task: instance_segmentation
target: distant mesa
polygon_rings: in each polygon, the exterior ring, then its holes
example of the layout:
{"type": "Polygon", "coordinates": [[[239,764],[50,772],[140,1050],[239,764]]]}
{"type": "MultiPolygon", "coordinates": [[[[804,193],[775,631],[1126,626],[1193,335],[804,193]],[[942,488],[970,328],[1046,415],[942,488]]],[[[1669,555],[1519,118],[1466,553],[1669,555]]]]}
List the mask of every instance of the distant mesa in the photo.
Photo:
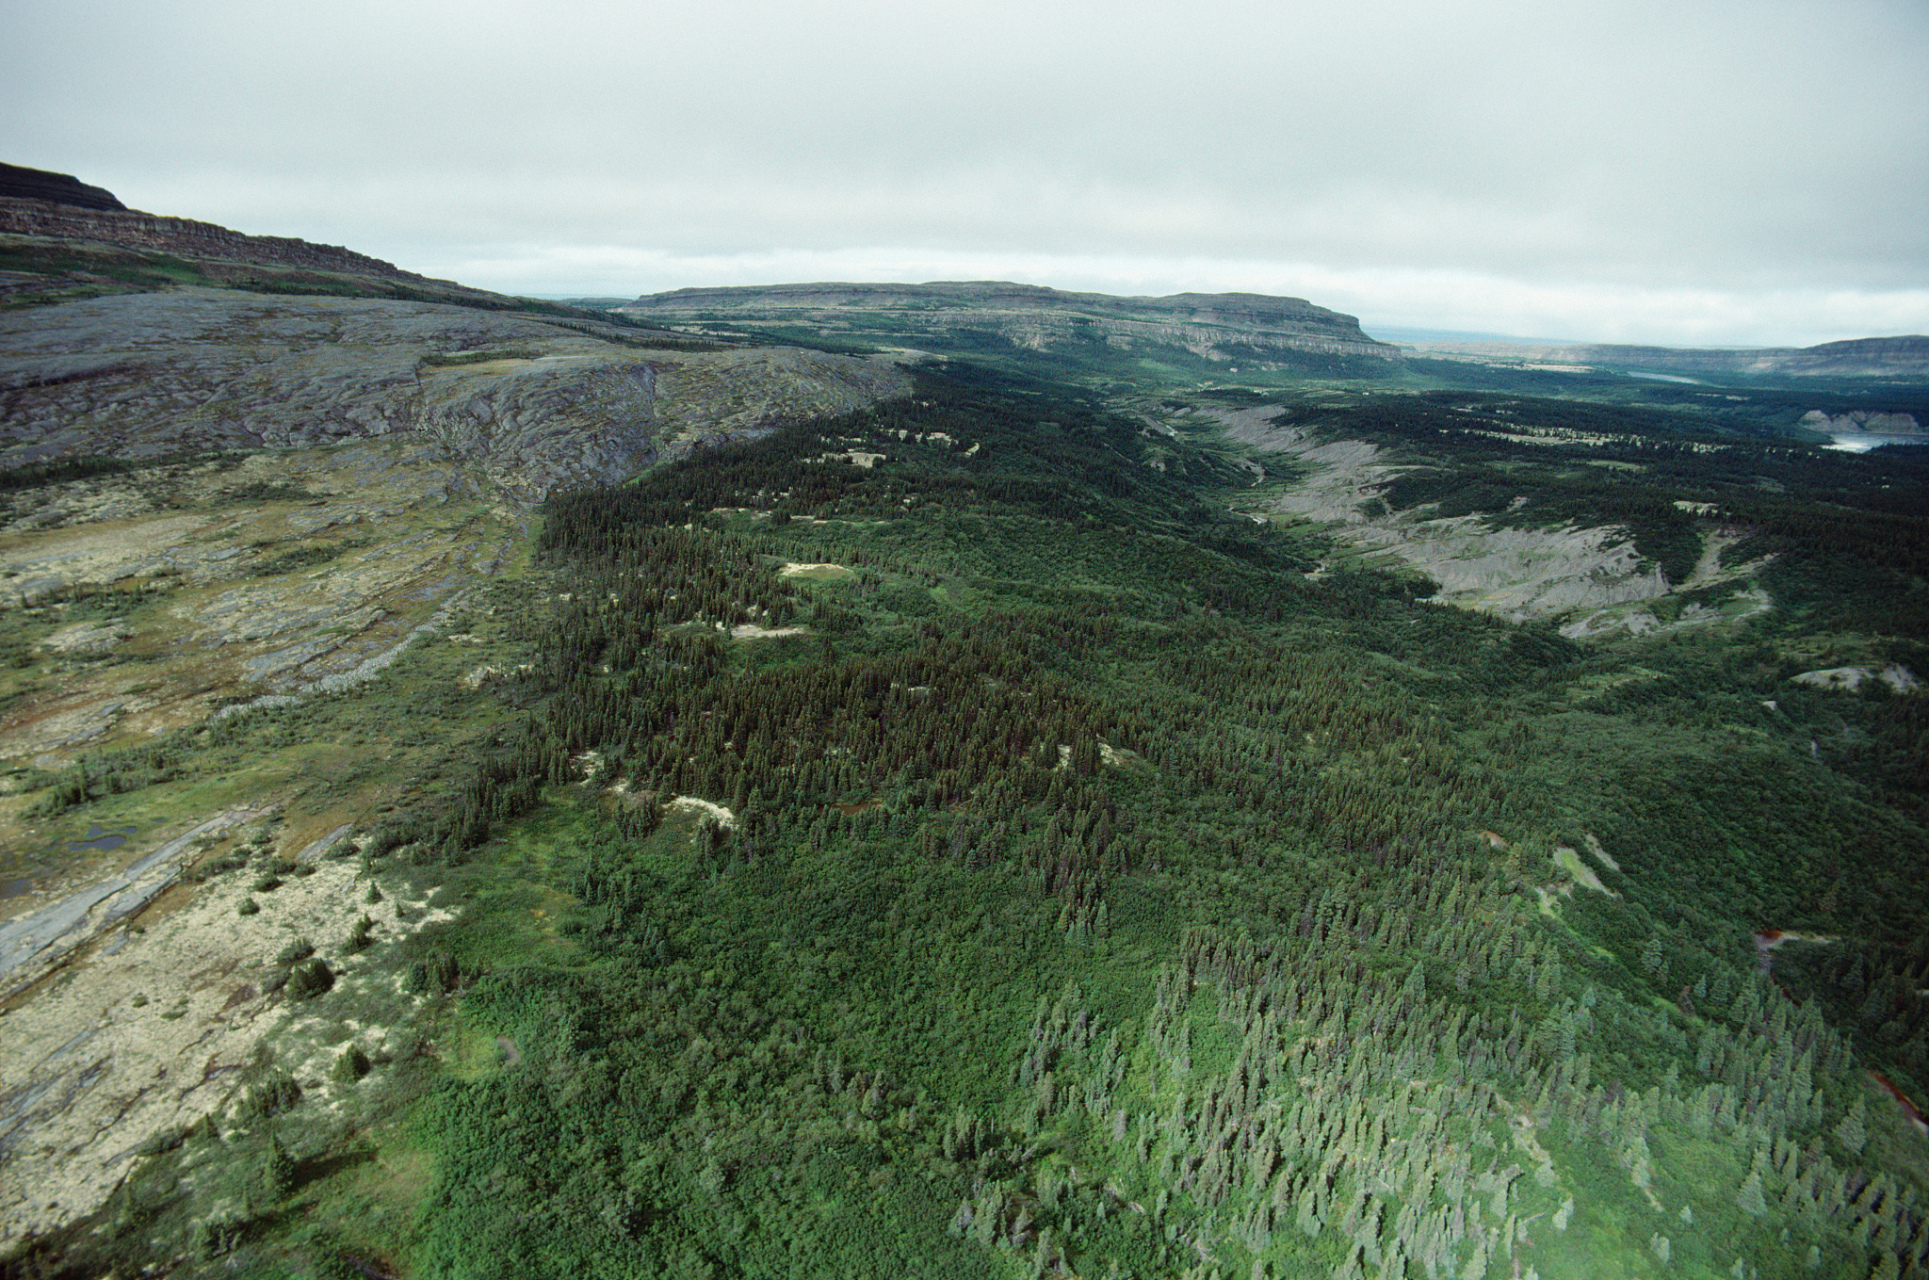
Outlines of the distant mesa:
{"type": "Polygon", "coordinates": [[[123,211],[126,207],[111,193],[102,188],[86,185],[71,175],[0,163],[0,199],[31,200],[83,209],[110,211],[123,211]]]}
{"type": "Polygon", "coordinates": [[[1576,362],[1630,369],[1649,369],[1680,373],[1753,374],[1853,377],[1929,374],[1929,336],[1905,335],[1836,341],[1805,348],[1727,349],[1662,348],[1610,345],[1569,347],[1566,354],[1576,362]]]}
{"type": "Polygon", "coordinates": [[[1566,344],[1558,346],[1494,341],[1429,340],[1413,344],[1420,355],[1458,356],[1550,368],[1601,369],[1675,380],[1742,375],[1863,378],[1910,378],[1929,375],[1929,335],[1900,335],[1835,341],[1805,348],[1707,349],[1605,344],[1566,344]]]}
{"type": "Polygon", "coordinates": [[[1040,348],[1078,341],[1098,341],[1117,348],[1140,348],[1155,344],[1181,348],[1206,359],[1267,361],[1269,354],[1293,352],[1393,363],[1403,359],[1399,347],[1366,336],[1356,319],[1297,298],[1241,293],[1185,293],[1161,297],[1130,297],[1062,291],[1042,286],[996,281],[910,284],[830,282],[739,287],[690,288],[644,296],[618,310],[631,316],[658,322],[706,319],[730,323],[808,324],[836,329],[842,320],[863,315],[888,318],[892,327],[913,333],[992,332],[1021,347],[1040,348]]]}
{"type": "MultiPolygon", "coordinates": [[[[1194,321],[1226,321],[1255,324],[1339,324],[1359,332],[1357,319],[1315,305],[1303,299],[1243,293],[1206,294],[1185,293],[1161,297],[1131,297],[1057,290],[1043,286],[997,281],[911,283],[810,283],[682,289],[639,297],[628,310],[812,310],[828,308],[897,309],[942,307],[1016,311],[1073,309],[1132,316],[1155,315],[1194,321]]],[[[1363,341],[1381,345],[1359,333],[1363,341]]]]}

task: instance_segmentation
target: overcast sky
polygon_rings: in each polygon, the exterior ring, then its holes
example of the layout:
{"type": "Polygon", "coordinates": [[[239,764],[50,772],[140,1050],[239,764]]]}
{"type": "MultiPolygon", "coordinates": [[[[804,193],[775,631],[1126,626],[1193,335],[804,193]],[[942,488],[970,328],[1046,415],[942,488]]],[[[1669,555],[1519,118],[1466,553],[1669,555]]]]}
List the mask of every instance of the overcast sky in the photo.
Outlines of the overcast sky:
{"type": "Polygon", "coordinates": [[[414,270],[504,292],[625,296],[691,285],[817,280],[1006,279],[1124,294],[1233,290],[1301,296],[1376,324],[1680,345],[1786,345],[1929,330],[1929,4],[1922,0],[1344,0],[990,0],[964,7],[877,0],[448,0],[205,0],[17,0],[0,20],[0,160],[75,173],[137,208],[355,248],[414,270]]]}

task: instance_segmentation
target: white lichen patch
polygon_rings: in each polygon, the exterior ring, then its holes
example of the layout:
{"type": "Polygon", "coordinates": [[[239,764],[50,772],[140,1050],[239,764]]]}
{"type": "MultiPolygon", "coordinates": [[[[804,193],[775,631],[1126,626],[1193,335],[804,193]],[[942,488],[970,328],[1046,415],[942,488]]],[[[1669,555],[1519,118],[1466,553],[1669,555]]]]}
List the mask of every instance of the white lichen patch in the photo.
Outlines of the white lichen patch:
{"type": "Polygon", "coordinates": [[[1865,666],[1852,666],[1803,672],[1791,678],[1796,682],[1819,688],[1850,692],[1858,692],[1865,681],[1876,680],[1898,693],[1911,693],[1921,688],[1921,682],[1911,670],[1899,664],[1891,664],[1879,671],[1865,666]]]}
{"type": "Polygon", "coordinates": [[[671,812],[691,812],[708,819],[716,825],[727,830],[735,829],[736,817],[731,810],[721,805],[693,796],[677,796],[664,805],[665,810],[671,812]]]}
{"type": "Polygon", "coordinates": [[[824,454],[808,460],[812,462],[842,462],[864,469],[871,469],[880,461],[884,460],[887,455],[881,452],[871,452],[859,450],[849,450],[824,454]]]}
{"type": "Polygon", "coordinates": [[[203,886],[178,886],[139,916],[101,936],[56,979],[31,992],[3,1018],[7,1051],[0,1055],[0,1126],[11,1133],[0,1174],[0,1249],[98,1208],[126,1172],[140,1145],[157,1134],[189,1125],[224,1106],[266,1038],[306,1089],[322,1087],[318,1074],[341,1046],[317,1047],[336,1022],[331,1012],[344,993],[364,981],[375,949],[450,914],[389,896],[371,904],[356,860],[335,858],[315,863],[312,874],[290,876],[271,891],[256,890],[255,872],[240,869],[203,886]],[[262,989],[282,972],[275,957],[296,938],[307,938],[338,977],[337,989],[301,1005],[262,989]],[[373,922],[374,947],[362,953],[345,948],[364,914],[373,922]],[[241,915],[243,900],[252,900],[259,910],[241,915]]]}
{"type": "Polygon", "coordinates": [[[808,628],[798,626],[778,628],[765,628],[756,624],[744,623],[729,628],[730,638],[734,640],[772,639],[798,635],[810,634],[808,628]]]}
{"type": "Polygon", "coordinates": [[[847,567],[839,564],[826,562],[808,563],[786,562],[778,569],[781,577],[800,577],[809,579],[830,581],[845,580],[855,577],[855,573],[847,567]]]}
{"type": "Polygon", "coordinates": [[[466,690],[473,691],[488,683],[498,680],[520,676],[533,672],[534,668],[532,664],[525,663],[514,665],[505,669],[489,664],[480,665],[458,678],[457,685],[466,690]]]}

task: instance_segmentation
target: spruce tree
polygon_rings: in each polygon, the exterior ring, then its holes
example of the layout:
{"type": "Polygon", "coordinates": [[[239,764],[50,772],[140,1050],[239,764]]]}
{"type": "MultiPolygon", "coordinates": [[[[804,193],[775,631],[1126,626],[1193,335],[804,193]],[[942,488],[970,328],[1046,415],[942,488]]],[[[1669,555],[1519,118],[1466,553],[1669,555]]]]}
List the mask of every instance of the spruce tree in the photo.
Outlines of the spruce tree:
{"type": "Polygon", "coordinates": [[[1758,1166],[1751,1169],[1737,1197],[1738,1208],[1753,1217],[1760,1217],[1767,1213],[1767,1206],[1764,1198],[1760,1171],[1758,1166]]]}
{"type": "Polygon", "coordinates": [[[1867,1143],[1866,1117],[1866,1100],[1859,1097],[1854,1107],[1832,1130],[1834,1136],[1849,1152],[1860,1155],[1867,1143]]]}

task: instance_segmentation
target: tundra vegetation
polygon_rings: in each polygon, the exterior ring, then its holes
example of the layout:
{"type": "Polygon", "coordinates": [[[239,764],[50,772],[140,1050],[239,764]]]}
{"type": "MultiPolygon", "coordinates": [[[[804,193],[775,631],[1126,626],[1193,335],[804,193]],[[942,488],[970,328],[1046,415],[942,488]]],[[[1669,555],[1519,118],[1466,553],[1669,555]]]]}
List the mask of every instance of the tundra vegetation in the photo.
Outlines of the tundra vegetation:
{"type": "MultiPolygon", "coordinates": [[[[1692,403],[1684,390],[1411,362],[1388,370],[1273,368],[1244,382],[1081,347],[1063,365],[970,335],[904,399],[693,453],[617,487],[549,497],[534,542],[458,622],[497,662],[489,679],[460,680],[472,651],[421,643],[356,691],[244,712],[17,780],[21,801],[70,823],[112,825],[145,793],[201,787],[318,742],[366,745],[313,763],[310,797],[377,796],[336,856],[356,859],[369,906],[348,932],[264,946],[260,968],[306,1019],[263,1048],[223,1109],[144,1145],[101,1212],[17,1247],[8,1275],[1278,1277],[1896,1277],[1929,1267],[1929,1145],[1907,1100],[1929,1097],[1929,949],[1919,899],[1929,875],[1924,696],[1872,678],[1850,692],[1795,681],[1815,668],[1929,671],[1923,456],[1827,454],[1794,438],[1791,415],[1858,390],[1748,383],[1692,403]],[[1310,439],[1372,442],[1400,471],[1361,502],[1522,527],[1611,526],[1672,585],[1686,583],[1712,546],[1731,575],[1651,606],[1671,626],[1577,642],[1551,617],[1518,623],[1431,602],[1429,580],[1355,561],[1332,528],[1252,517],[1295,466],[1201,411],[1258,407],[1310,439]],[[422,902],[435,921],[410,930],[383,905],[422,902]],[[1743,590],[1766,591],[1768,609],[1723,610],[1743,590]]],[[[260,875],[247,902],[271,903],[278,873],[255,845],[214,875],[260,875]]]]}

